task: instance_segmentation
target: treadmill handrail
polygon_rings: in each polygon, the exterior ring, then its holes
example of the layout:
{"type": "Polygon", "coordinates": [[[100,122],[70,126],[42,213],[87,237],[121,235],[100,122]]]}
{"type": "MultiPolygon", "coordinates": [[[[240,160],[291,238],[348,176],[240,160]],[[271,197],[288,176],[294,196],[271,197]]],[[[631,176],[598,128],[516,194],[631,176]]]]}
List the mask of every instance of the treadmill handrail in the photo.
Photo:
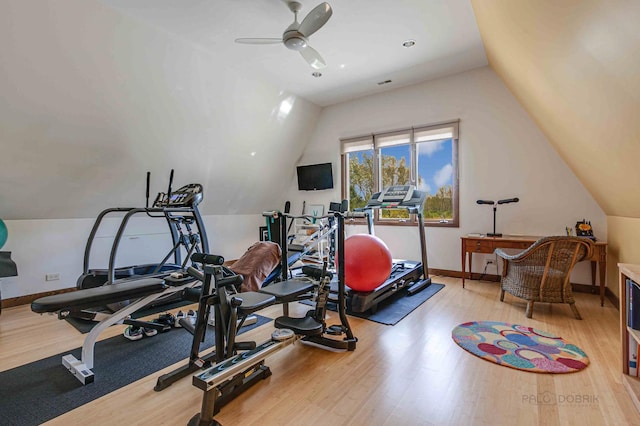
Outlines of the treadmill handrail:
{"type": "MultiPolygon", "coordinates": [[[[130,218],[139,213],[162,213],[166,216],[167,213],[189,213],[195,216],[197,210],[187,207],[154,207],[150,208],[130,208],[123,218],[117,231],[112,246],[109,260],[108,283],[113,283],[115,280],[115,262],[118,248],[127,225],[130,218]]],[[[172,229],[170,225],[170,221],[167,219],[174,243],[177,237],[175,230],[172,229]]],[[[180,263],[178,259],[176,255],[176,263],[180,263]]]]}
{"type": "MultiPolygon", "coordinates": [[[[405,201],[387,205],[381,204],[375,204],[371,205],[369,201],[365,207],[354,209],[358,211],[369,212],[370,217],[368,221],[369,231],[370,235],[374,235],[373,229],[372,210],[407,210],[410,214],[414,214],[417,216],[421,250],[421,259],[423,270],[423,278],[425,279],[429,278],[425,233],[424,228],[424,222],[422,212],[424,204],[426,200],[426,193],[421,191],[414,190],[413,193],[419,195],[420,203],[414,203],[407,205],[405,201]]],[[[380,193],[374,193],[371,198],[371,200],[378,200],[380,193]]]]}

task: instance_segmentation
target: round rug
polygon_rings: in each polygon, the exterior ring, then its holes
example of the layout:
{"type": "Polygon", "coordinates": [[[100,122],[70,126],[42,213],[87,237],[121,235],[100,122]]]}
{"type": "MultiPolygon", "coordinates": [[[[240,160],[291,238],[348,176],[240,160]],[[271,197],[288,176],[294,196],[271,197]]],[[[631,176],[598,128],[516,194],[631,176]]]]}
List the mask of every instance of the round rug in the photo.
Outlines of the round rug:
{"type": "Polygon", "coordinates": [[[488,321],[462,323],[452,330],[452,338],[462,348],[483,359],[505,366],[526,371],[542,373],[568,373],[578,371],[585,368],[590,362],[586,354],[578,347],[546,332],[525,326],[500,322],[488,321]]]}

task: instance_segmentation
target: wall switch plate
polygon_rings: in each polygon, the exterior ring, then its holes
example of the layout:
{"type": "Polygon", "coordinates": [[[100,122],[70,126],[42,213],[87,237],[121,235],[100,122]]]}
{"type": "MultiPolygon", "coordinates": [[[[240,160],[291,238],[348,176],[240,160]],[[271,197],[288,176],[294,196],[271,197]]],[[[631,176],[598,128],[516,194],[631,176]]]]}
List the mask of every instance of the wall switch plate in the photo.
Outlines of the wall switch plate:
{"type": "Polygon", "coordinates": [[[60,273],[49,273],[45,275],[45,280],[47,281],[51,281],[60,280],[60,273]]]}

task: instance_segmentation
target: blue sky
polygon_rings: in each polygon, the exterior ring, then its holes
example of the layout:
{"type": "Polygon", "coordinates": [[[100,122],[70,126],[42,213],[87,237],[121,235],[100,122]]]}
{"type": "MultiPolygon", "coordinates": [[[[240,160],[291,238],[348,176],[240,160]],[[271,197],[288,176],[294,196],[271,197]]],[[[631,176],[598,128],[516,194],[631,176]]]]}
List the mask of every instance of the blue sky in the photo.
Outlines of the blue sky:
{"type": "MultiPolygon", "coordinates": [[[[425,142],[418,144],[418,175],[423,178],[419,189],[433,195],[442,185],[452,185],[453,182],[452,177],[453,169],[452,164],[451,139],[441,141],[425,142]]],[[[409,145],[401,145],[399,146],[387,147],[383,148],[384,155],[392,155],[399,159],[403,157],[409,165],[409,145]]],[[[355,153],[360,162],[362,159],[362,153],[355,153]]]]}

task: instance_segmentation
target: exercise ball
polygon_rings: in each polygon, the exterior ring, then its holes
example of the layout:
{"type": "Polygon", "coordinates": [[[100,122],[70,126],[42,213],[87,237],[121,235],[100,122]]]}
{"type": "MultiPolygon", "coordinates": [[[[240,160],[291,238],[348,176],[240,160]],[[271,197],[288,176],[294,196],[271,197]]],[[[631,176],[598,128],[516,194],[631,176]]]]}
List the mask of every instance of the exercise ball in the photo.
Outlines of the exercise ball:
{"type": "Polygon", "coordinates": [[[380,238],[367,234],[356,234],[345,239],[344,250],[344,264],[345,282],[348,287],[355,291],[367,292],[372,291],[389,278],[392,267],[392,256],[386,244],[380,238]]]}
{"type": "Polygon", "coordinates": [[[6,226],[4,222],[0,218],[0,249],[3,247],[7,240],[8,236],[8,231],[6,226]]]}

